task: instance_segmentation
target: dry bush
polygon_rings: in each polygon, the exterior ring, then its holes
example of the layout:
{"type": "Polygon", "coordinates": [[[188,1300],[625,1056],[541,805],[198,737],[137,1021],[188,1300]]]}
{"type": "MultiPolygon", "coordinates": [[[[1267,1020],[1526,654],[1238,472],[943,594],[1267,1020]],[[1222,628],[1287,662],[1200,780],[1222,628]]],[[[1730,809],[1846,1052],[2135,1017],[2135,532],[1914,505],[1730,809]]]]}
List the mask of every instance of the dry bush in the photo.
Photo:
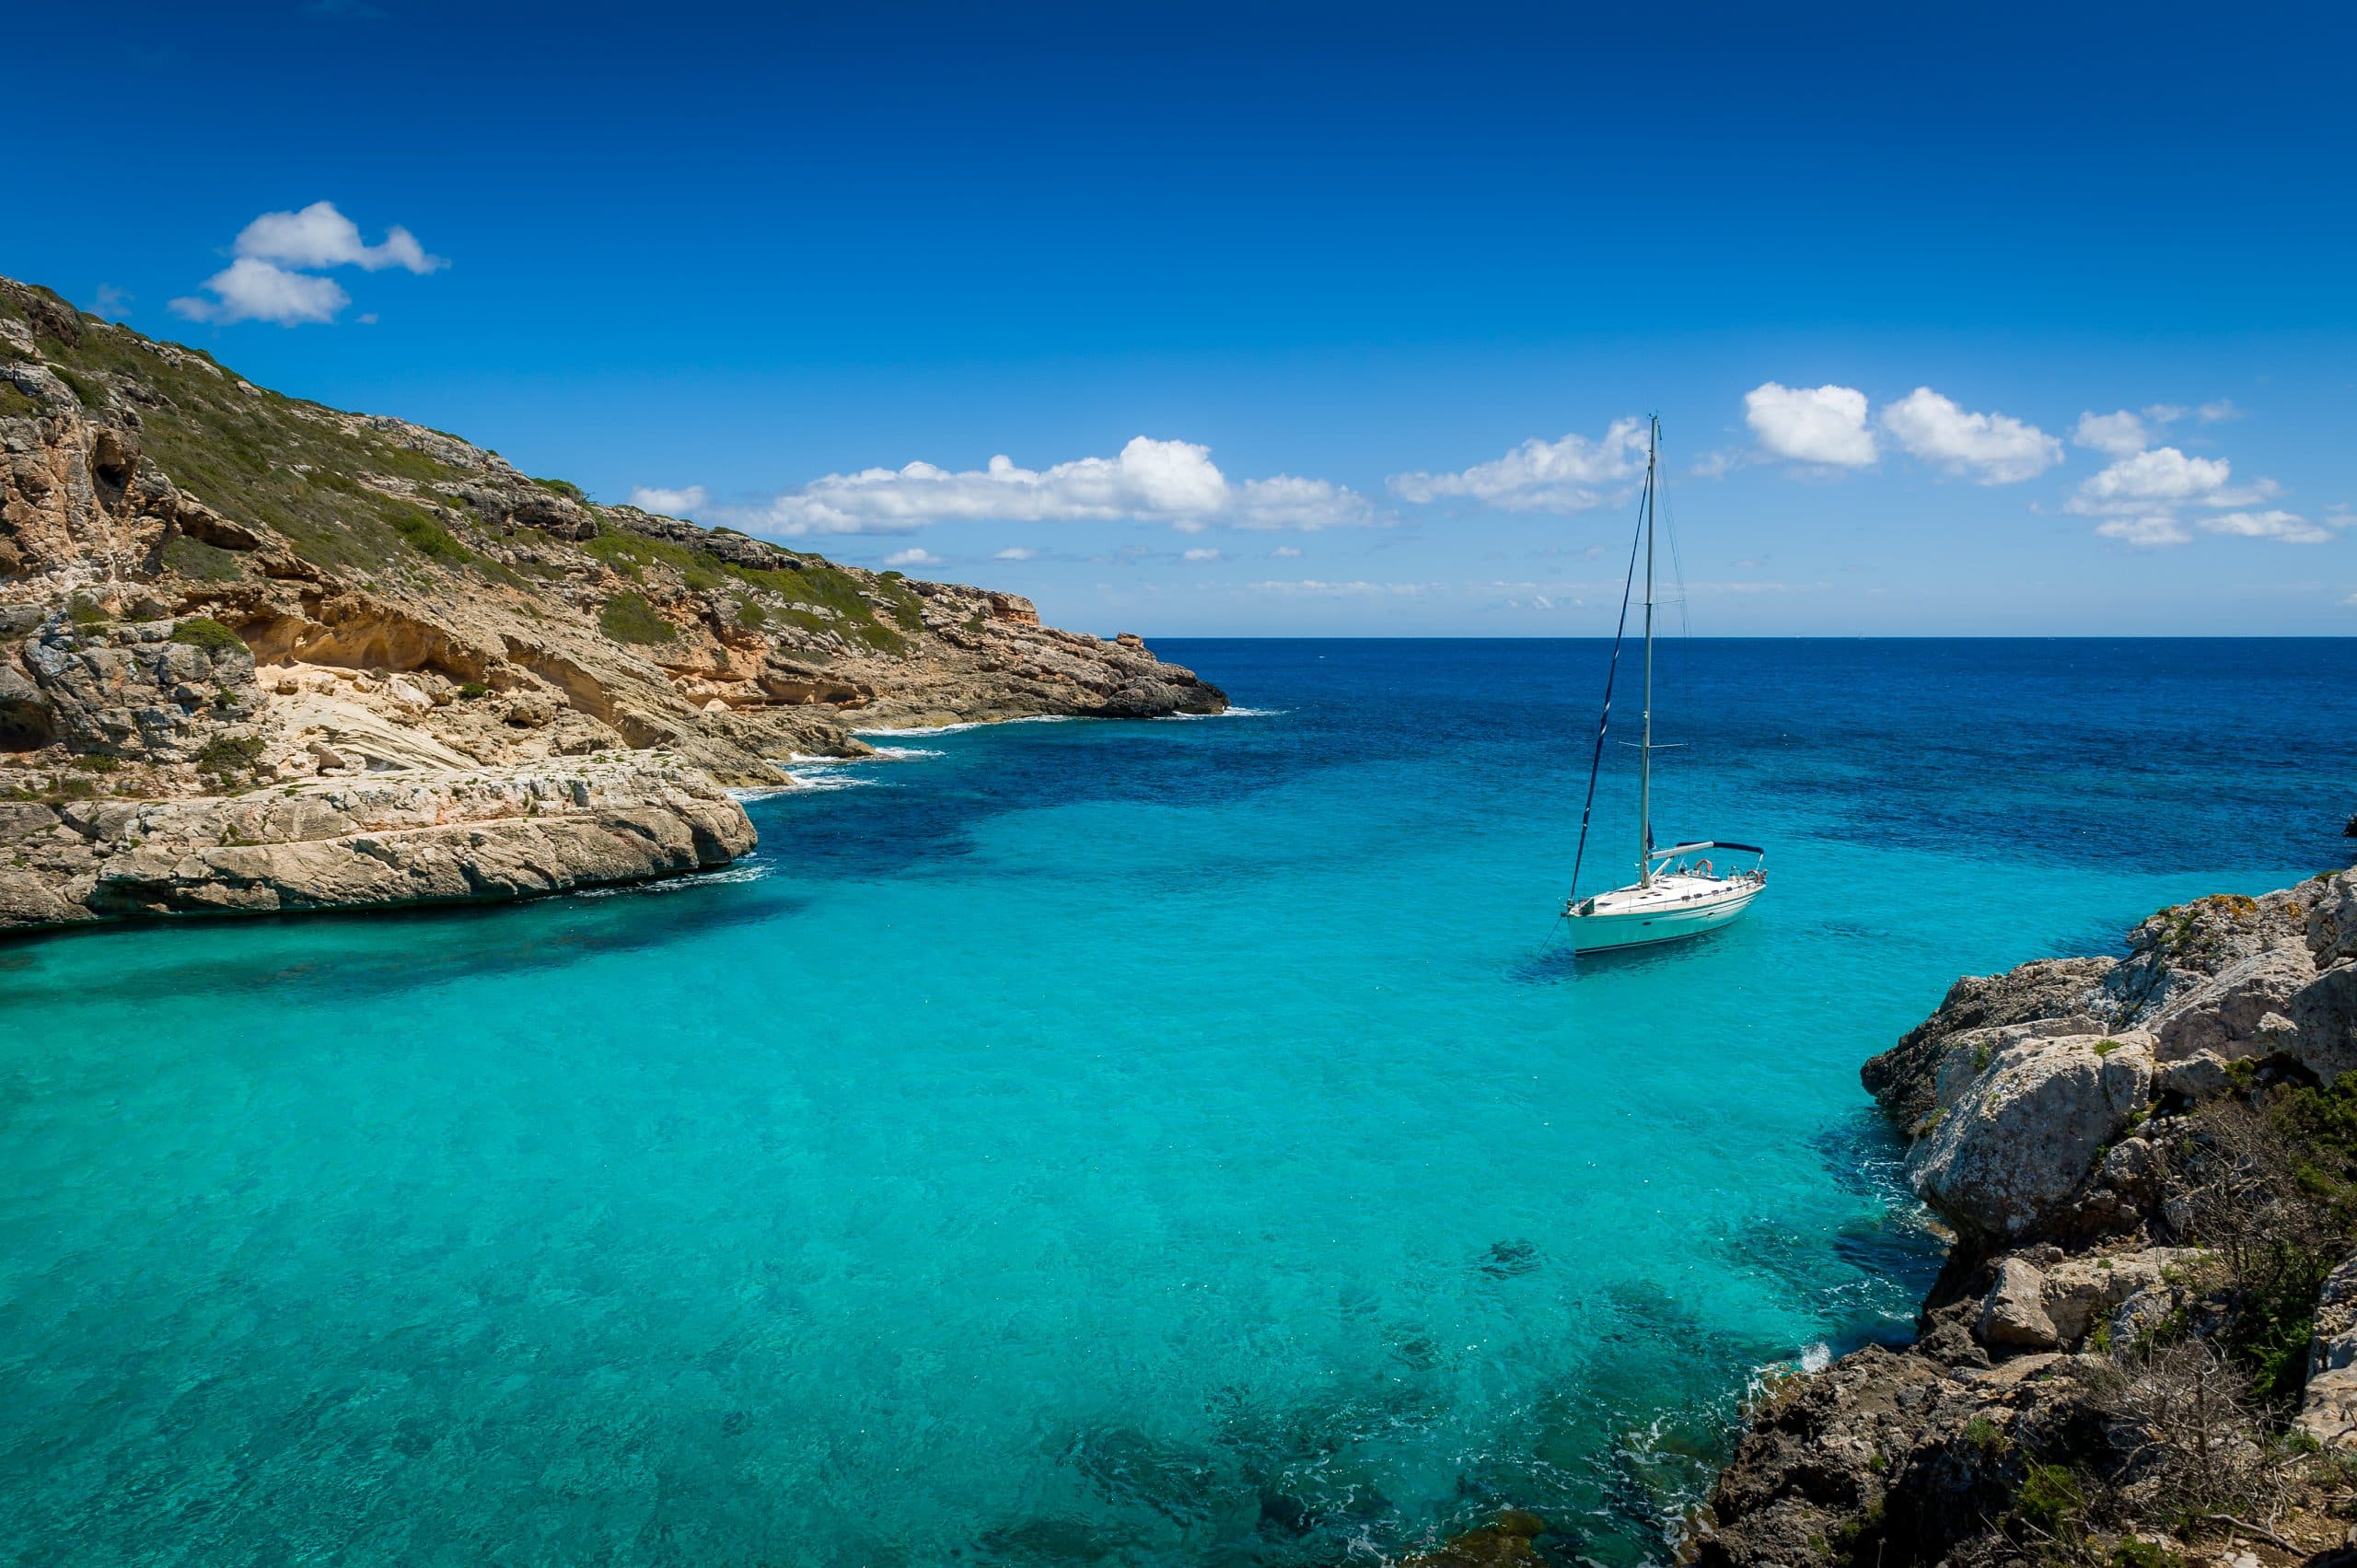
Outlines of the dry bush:
{"type": "Polygon", "coordinates": [[[2166,1159],[2166,1214],[2186,1237],[2210,1252],[2215,1264],[2199,1283],[2214,1322],[2214,1341],[2245,1371],[2254,1397],[2279,1415],[2294,1403],[2303,1386],[2317,1295],[2326,1276],[2350,1247],[2346,1220],[2318,1191],[2311,1175],[2311,1152],[2291,1138],[2276,1108],[2229,1098],[2208,1103],[2179,1130],[2166,1159]]]}
{"type": "Polygon", "coordinates": [[[2130,1355],[2100,1388],[2089,1390],[2113,1429],[2113,1446],[2122,1457],[2119,1501],[2133,1517],[2167,1522],[2216,1520],[2230,1517],[2269,1525],[2282,1516],[2293,1493],[2293,1480],[2282,1450],[2265,1434],[2262,1408],[2251,1394],[2248,1376],[2206,1340],[2189,1338],[2130,1355]]]}

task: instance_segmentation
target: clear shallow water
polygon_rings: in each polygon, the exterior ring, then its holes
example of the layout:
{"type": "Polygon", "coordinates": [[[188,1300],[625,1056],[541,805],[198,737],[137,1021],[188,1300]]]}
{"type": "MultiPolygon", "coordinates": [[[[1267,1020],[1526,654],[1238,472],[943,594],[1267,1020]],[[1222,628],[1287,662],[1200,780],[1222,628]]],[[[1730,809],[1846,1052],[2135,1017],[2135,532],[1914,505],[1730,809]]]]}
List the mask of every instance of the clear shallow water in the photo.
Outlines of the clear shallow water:
{"type": "MultiPolygon", "coordinates": [[[[1660,836],[1721,833],[1771,844],[1771,891],[1737,927],[1693,946],[1573,969],[1543,947],[1570,861],[1602,651],[1596,644],[1170,643],[1261,715],[1190,722],[1025,725],[900,740],[907,758],[821,773],[838,787],[752,803],[763,844],[749,865],[689,885],[455,913],[178,925],[0,946],[0,1555],[33,1563],[1298,1564],[1375,1561],[1513,1504],[1541,1510],[1607,1562],[1660,1556],[1660,1520],[1701,1481],[1735,1400],[1760,1363],[1902,1330],[1933,1260],[1888,1186],[1890,1155],[1855,1087],[1856,1063],[1926,1013],[1956,973],[2102,947],[2154,906],[2212,889],[2258,890],[2341,861],[2357,726],[2357,645],[2347,643],[1701,643],[1666,648],[1659,799],[1660,836]]],[[[1592,879],[1620,881],[1633,851],[1625,753],[1615,752],[1592,879]]]]}

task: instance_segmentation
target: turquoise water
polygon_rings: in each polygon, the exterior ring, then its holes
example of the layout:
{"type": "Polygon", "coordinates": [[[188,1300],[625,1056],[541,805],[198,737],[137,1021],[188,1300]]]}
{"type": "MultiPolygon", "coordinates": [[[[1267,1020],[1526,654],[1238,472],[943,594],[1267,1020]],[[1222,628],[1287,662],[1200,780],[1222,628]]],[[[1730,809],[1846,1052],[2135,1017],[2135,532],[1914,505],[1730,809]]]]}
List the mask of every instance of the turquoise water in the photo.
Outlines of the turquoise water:
{"type": "MultiPolygon", "coordinates": [[[[1722,833],[1771,845],[1771,889],[1742,924],[1692,946],[1573,967],[1545,945],[1571,859],[1601,656],[1596,644],[1173,643],[1167,647],[1260,713],[1197,722],[1031,724],[900,740],[913,756],[816,773],[835,787],[753,803],[762,848],[740,868],[671,888],[447,913],[191,924],[0,946],[0,1558],[31,1563],[1295,1564],[1376,1562],[1515,1503],[1558,1521],[1563,1558],[1658,1559],[1665,1516],[1691,1499],[1745,1382],[1762,1363],[1902,1330],[1932,1264],[1853,1074],[1963,972],[2099,947],[2160,903],[2219,889],[2262,889],[2341,861],[2357,726],[2357,657],[2349,643],[1701,643],[1666,648],[1659,803],[1661,837],[1722,833]]],[[[1612,753],[1592,879],[1620,881],[1633,851],[1625,753],[1612,753]]]]}

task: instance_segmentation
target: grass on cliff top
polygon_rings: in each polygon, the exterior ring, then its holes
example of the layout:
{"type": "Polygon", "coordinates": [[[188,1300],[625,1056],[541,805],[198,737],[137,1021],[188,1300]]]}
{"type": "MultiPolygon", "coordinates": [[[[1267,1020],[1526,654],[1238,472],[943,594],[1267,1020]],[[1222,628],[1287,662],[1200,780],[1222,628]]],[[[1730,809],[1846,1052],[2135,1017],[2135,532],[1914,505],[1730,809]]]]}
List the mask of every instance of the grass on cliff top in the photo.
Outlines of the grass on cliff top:
{"type": "MultiPolygon", "coordinates": [[[[47,290],[34,290],[78,325],[80,342],[69,343],[0,295],[0,313],[34,321],[39,351],[94,411],[112,402],[138,412],[140,449],[176,482],[226,516],[276,529],[306,560],[328,568],[371,575],[418,558],[530,591],[522,576],[481,554],[431,510],[362,484],[355,474],[389,475],[428,485],[458,480],[462,470],[366,431],[347,432],[330,410],[242,383],[204,351],[174,345],[186,357],[175,365],[141,335],[80,313],[47,290]],[[123,392],[125,380],[151,389],[158,401],[123,392]]],[[[898,656],[923,624],[922,600],[894,574],[866,587],[849,572],[813,555],[773,570],[737,566],[703,549],[606,526],[579,548],[638,582],[651,564],[668,567],[693,592],[736,585],[764,595],[761,619],[816,633],[832,632],[870,651],[898,656]]],[[[224,582],[237,575],[234,553],[180,540],[169,564],[193,577],[224,582]]],[[[532,483],[587,505],[586,493],[568,481],[539,477],[532,483]]],[[[33,401],[0,381],[0,414],[33,401]]]]}
{"type": "Polygon", "coordinates": [[[219,621],[202,616],[182,617],[176,622],[170,634],[170,641],[197,647],[209,655],[247,651],[247,645],[236,633],[219,621]]]}
{"type": "Polygon", "coordinates": [[[413,552],[454,568],[481,564],[474,553],[425,509],[370,489],[353,477],[365,472],[430,482],[459,479],[461,470],[387,439],[343,429],[330,411],[260,389],[243,389],[238,377],[199,350],[177,365],[126,329],[83,317],[78,344],[41,331],[36,344],[87,408],[102,410],[110,401],[138,412],[140,450],[177,483],[231,518],[267,525],[285,537],[302,556],[322,566],[368,572],[389,567],[413,552]],[[125,380],[150,389],[154,401],[122,390],[125,380]]]}
{"type": "Polygon", "coordinates": [[[226,582],[238,580],[243,575],[242,559],[238,553],[211,545],[185,535],[175,535],[164,547],[162,558],[166,565],[186,576],[206,582],[226,582]]]}
{"type": "Polygon", "coordinates": [[[601,608],[598,622],[607,635],[618,642],[644,645],[668,643],[677,637],[677,628],[664,619],[644,596],[630,590],[614,594],[601,608]]]}
{"type": "MultiPolygon", "coordinates": [[[[814,633],[831,631],[876,652],[898,655],[908,646],[904,635],[877,619],[877,608],[849,572],[816,557],[795,557],[796,563],[766,570],[726,561],[709,550],[641,534],[606,523],[598,537],[582,542],[580,549],[634,581],[644,583],[646,568],[660,565],[676,573],[689,591],[706,593],[734,584],[776,597],[770,604],[743,594],[737,595],[740,621],[749,626],[767,625],[772,619],[814,633]],[[830,615],[796,606],[815,606],[830,615]]],[[[922,600],[898,580],[879,582],[877,589],[898,625],[912,633],[923,629],[922,600]]]]}

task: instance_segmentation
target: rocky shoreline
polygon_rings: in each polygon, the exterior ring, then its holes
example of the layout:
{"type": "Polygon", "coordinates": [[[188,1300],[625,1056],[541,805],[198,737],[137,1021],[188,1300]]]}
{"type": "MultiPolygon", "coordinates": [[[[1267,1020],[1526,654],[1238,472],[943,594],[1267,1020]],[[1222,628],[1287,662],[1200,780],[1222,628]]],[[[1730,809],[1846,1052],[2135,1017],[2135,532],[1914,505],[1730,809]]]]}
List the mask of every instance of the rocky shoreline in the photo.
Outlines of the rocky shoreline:
{"type": "Polygon", "coordinates": [[[865,755],[853,732],[1049,715],[1124,718],[1222,712],[1225,695],[1126,633],[1110,640],[1049,628],[1022,597],[861,570],[726,529],[589,501],[575,485],[524,475],[496,454],[428,427],[307,403],[253,386],[204,354],[80,312],[47,291],[0,279],[0,934],[166,914],[303,910],[512,897],[691,872],[744,854],[755,833],[731,790],[794,787],[780,758],[865,755]]]}
{"type": "Polygon", "coordinates": [[[1732,1458],[1687,1530],[1680,1559],[1710,1568],[1812,1564],[2080,1562],[2120,1568],[2357,1561],[2357,872],[2338,872],[2259,898],[2216,896],[2160,912],[2130,933],[2127,957],[2035,961],[2000,976],[1960,979],[1933,1016],[1863,1068],[1863,1081],[1908,1143],[1907,1180],[1956,1237],[1910,1345],[1856,1350],[1820,1371],[1775,1376],[1750,1406],[1732,1458]]]}

